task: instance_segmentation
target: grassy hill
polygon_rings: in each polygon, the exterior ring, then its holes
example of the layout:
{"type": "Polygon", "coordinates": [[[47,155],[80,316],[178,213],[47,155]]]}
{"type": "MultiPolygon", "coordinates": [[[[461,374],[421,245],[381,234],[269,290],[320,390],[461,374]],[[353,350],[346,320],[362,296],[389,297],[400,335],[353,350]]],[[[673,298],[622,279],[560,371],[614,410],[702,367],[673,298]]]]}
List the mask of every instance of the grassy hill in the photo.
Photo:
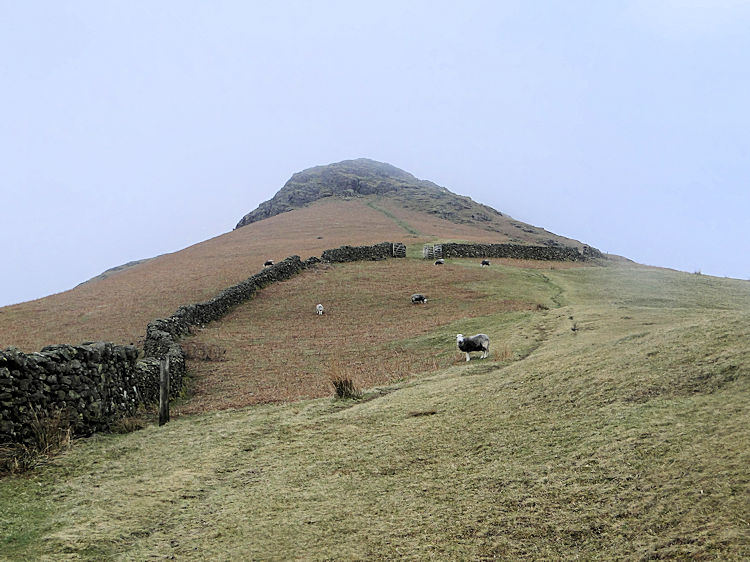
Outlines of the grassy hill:
{"type": "MultiPolygon", "coordinates": [[[[490,231],[475,224],[459,224],[443,218],[403,207],[396,200],[369,195],[351,199],[328,197],[298,209],[256,222],[174,253],[164,255],[118,270],[67,291],[37,300],[0,308],[0,349],[12,345],[26,352],[36,351],[49,344],[104,340],[119,343],[137,343],[144,337],[146,326],[152,319],[169,316],[181,305],[206,300],[225,288],[241,281],[260,270],[267,259],[280,260],[292,255],[319,256],[324,250],[345,245],[364,245],[386,241],[402,241],[417,250],[422,243],[440,241],[474,241],[502,243],[517,239],[514,226],[508,226],[508,232],[490,231]]],[[[525,242],[534,242],[532,234],[518,231],[526,236],[525,242]]],[[[539,228],[544,238],[554,236],[539,228]]]]}
{"type": "Polygon", "coordinates": [[[616,259],[584,264],[498,260],[485,269],[476,260],[450,259],[440,268],[417,258],[422,243],[441,241],[582,245],[526,224],[385,164],[361,160],[305,170],[231,232],[171,254],[118,268],[64,293],[0,309],[0,345],[35,351],[47,344],[102,340],[138,343],[151,319],[167,316],[184,304],[201,301],[261,270],[264,260],[320,255],[324,249],[392,240],[409,244],[408,259],[342,264],[320,264],[289,280],[269,286],[220,321],[199,328],[182,342],[189,356],[189,393],[173,405],[173,421],[160,429],[146,412],[144,430],[78,440],[65,452],[25,474],[0,478],[0,560],[271,559],[685,559],[743,560],[750,558],[750,345],[750,283],[647,267],[616,259]],[[490,358],[466,362],[455,346],[455,334],[481,332],[491,336],[490,358]],[[362,392],[359,399],[334,399],[331,378],[349,377],[362,392]],[[410,294],[427,293],[427,305],[411,305],[410,294]],[[318,301],[327,307],[324,317],[313,313],[318,301]]]}
{"type": "Polygon", "coordinates": [[[194,342],[227,347],[226,361],[194,361],[194,396],[177,408],[181,415],[161,429],[153,425],[126,435],[104,435],[77,442],[66,454],[24,476],[0,479],[0,556],[9,559],[375,559],[695,559],[740,560],[750,558],[750,372],[750,283],[625,264],[564,268],[556,264],[504,263],[481,269],[475,260],[449,260],[443,269],[410,259],[324,267],[267,289],[223,321],[194,335],[194,342]],[[466,363],[455,349],[455,333],[488,332],[492,341],[490,358],[466,363]],[[362,400],[335,400],[326,378],[344,371],[366,390],[362,400]],[[407,300],[413,286],[431,294],[427,306],[412,306],[407,300]],[[317,300],[326,302],[330,315],[318,318],[312,311],[317,300]],[[289,403],[268,402],[322,395],[289,403]]]}
{"type": "Polygon", "coordinates": [[[238,223],[237,228],[306,206],[316,201],[332,197],[350,199],[384,200],[392,206],[435,216],[454,223],[472,225],[489,232],[502,234],[517,242],[529,240],[545,244],[580,245],[577,241],[561,237],[513,219],[492,208],[474,201],[470,197],[457,195],[446,188],[427,180],[422,180],[405,171],[389,164],[364,158],[359,158],[306,169],[293,175],[271,200],[261,203],[258,208],[244,216],[238,223]]]}

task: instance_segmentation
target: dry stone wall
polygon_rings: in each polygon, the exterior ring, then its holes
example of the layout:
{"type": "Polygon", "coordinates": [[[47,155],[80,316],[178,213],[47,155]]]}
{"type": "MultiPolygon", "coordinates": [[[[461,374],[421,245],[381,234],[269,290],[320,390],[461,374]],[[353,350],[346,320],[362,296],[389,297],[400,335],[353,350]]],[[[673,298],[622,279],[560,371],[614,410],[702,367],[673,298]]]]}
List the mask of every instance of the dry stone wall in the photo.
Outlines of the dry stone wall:
{"type": "Polygon", "coordinates": [[[202,325],[221,318],[232,308],[253,297],[256,292],[272,283],[289,279],[309,267],[321,262],[346,262],[379,259],[390,257],[393,245],[390,241],[371,246],[343,246],[339,248],[324,251],[321,258],[311,257],[303,262],[298,255],[291,256],[280,262],[265,268],[260,272],[239,283],[224,290],[208,301],[180,307],[170,318],[153,320],[148,326],[144,346],[145,356],[161,358],[167,353],[182,354],[177,342],[183,336],[189,333],[193,326],[202,325]]]}
{"type": "Polygon", "coordinates": [[[340,262],[386,258],[390,256],[392,243],[386,242],[374,246],[344,247],[324,252],[323,257],[312,257],[304,261],[297,256],[289,257],[224,290],[208,301],[182,306],[170,317],[149,322],[144,347],[145,358],[138,359],[138,348],[103,342],[86,343],[77,346],[59,345],[45,347],[40,352],[27,354],[12,347],[0,352],[0,443],[31,442],[37,421],[59,413],[67,418],[75,435],[83,436],[107,430],[120,418],[134,414],[140,405],[157,403],[159,399],[160,362],[168,357],[170,366],[170,396],[177,396],[182,390],[185,373],[185,357],[178,341],[194,327],[222,318],[232,308],[253,297],[256,292],[272,283],[285,280],[322,261],[340,262]]]}
{"type": "Polygon", "coordinates": [[[393,256],[393,243],[389,242],[384,242],[373,246],[344,246],[335,249],[325,250],[322,255],[322,261],[336,263],[385,259],[393,256]]]}
{"type": "Polygon", "coordinates": [[[171,352],[176,353],[175,347],[179,338],[190,332],[192,326],[205,324],[221,318],[233,307],[253,297],[258,290],[272,283],[288,279],[302,271],[306,266],[298,256],[292,256],[267,268],[245,280],[222,291],[210,300],[200,303],[182,306],[172,315],[165,319],[157,319],[149,323],[147,329],[144,350],[147,357],[162,357],[171,352]]]}
{"type": "Polygon", "coordinates": [[[581,252],[575,247],[553,246],[531,246],[511,244],[476,244],[444,243],[442,247],[443,257],[450,258],[470,257],[475,258],[509,258],[550,261],[582,261],[590,259],[603,257],[600,251],[585,245],[581,252]]]}
{"type": "Polygon", "coordinates": [[[152,385],[155,379],[158,393],[158,364],[156,380],[146,365],[137,365],[138,350],[134,347],[97,342],[77,346],[63,345],[47,346],[37,353],[26,354],[13,348],[0,352],[0,442],[23,442],[32,439],[36,421],[58,412],[66,415],[75,434],[84,435],[108,429],[114,420],[133,413],[146,395],[153,395],[152,385]]]}
{"type": "Polygon", "coordinates": [[[156,319],[148,324],[144,346],[144,352],[148,360],[157,364],[168,355],[170,363],[170,393],[179,393],[181,389],[181,382],[186,374],[185,355],[179,343],[180,338],[190,332],[193,326],[202,325],[221,318],[234,307],[253,297],[256,292],[272,283],[288,279],[299,273],[309,264],[316,263],[317,258],[302,262],[299,256],[291,256],[276,264],[267,267],[260,272],[237,284],[225,289],[208,301],[200,303],[182,306],[172,315],[165,319],[156,319]],[[179,388],[171,383],[175,380],[180,380],[179,388]]]}

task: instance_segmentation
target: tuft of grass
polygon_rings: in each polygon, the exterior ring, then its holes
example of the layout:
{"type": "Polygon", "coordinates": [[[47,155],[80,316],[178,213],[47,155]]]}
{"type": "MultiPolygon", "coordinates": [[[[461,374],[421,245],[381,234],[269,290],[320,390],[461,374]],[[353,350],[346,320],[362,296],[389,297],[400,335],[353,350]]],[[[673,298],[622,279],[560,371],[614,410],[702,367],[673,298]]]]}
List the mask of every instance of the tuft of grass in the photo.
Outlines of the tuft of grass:
{"type": "Polygon", "coordinates": [[[355,384],[351,373],[347,371],[345,367],[338,361],[334,361],[329,367],[329,379],[334,388],[336,397],[340,399],[358,399],[362,398],[362,392],[355,384]]]}
{"type": "Polygon", "coordinates": [[[137,415],[120,418],[115,421],[110,430],[115,433],[122,434],[130,433],[144,429],[149,424],[149,420],[145,413],[145,412],[137,415]]]}
{"type": "Polygon", "coordinates": [[[51,458],[70,447],[71,442],[72,430],[69,414],[64,410],[55,410],[43,416],[32,410],[33,419],[31,423],[31,438],[28,443],[14,444],[6,444],[0,447],[0,474],[14,473],[22,473],[32,469],[46,462],[51,458]]]}
{"type": "Polygon", "coordinates": [[[356,387],[353,380],[345,376],[341,377],[334,376],[331,379],[337,397],[343,399],[359,399],[362,395],[361,391],[356,387]]]}
{"type": "Polygon", "coordinates": [[[7,474],[12,474],[24,472],[36,465],[36,457],[32,454],[28,448],[23,445],[17,444],[6,444],[0,446],[0,475],[7,474]]]}
{"type": "Polygon", "coordinates": [[[511,348],[508,344],[504,344],[501,349],[495,349],[493,353],[493,358],[494,356],[495,361],[501,362],[505,362],[510,361],[513,357],[511,348]]]}

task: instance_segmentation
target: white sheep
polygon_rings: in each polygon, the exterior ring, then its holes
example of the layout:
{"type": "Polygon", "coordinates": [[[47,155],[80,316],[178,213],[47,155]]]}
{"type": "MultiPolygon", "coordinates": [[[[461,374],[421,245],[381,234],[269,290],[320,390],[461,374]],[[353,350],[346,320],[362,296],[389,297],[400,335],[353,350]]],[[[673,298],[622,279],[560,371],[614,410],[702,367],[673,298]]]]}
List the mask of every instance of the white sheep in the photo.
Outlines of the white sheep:
{"type": "Polygon", "coordinates": [[[470,352],[477,351],[482,352],[481,358],[483,359],[487,357],[489,353],[489,337],[485,334],[478,334],[469,337],[465,337],[461,334],[457,334],[457,343],[459,350],[466,354],[466,362],[470,361],[470,352]]]}
{"type": "Polygon", "coordinates": [[[414,304],[426,304],[427,302],[427,298],[422,294],[413,294],[411,297],[411,302],[414,304]]]}
{"type": "Polygon", "coordinates": [[[324,308],[322,304],[317,304],[316,307],[316,311],[317,315],[323,315],[324,313],[324,308]]]}
{"type": "Polygon", "coordinates": [[[482,260],[480,265],[483,267],[485,266],[489,267],[490,265],[490,261],[488,260],[482,260]]]}

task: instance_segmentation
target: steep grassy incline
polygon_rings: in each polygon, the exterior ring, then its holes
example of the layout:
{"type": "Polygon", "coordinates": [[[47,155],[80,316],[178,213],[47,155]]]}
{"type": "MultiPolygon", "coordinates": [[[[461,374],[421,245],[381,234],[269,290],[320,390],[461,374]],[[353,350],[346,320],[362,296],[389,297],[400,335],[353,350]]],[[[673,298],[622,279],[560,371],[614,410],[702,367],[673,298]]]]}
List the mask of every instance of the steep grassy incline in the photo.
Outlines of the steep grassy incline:
{"type": "MultiPolygon", "coordinates": [[[[117,343],[137,343],[144,335],[146,326],[152,319],[169,316],[181,305],[207,300],[228,286],[235,284],[258,272],[267,258],[279,261],[291,255],[320,256],[324,250],[345,245],[365,245],[390,240],[419,246],[436,238],[491,242],[505,242],[504,237],[470,225],[460,225],[438,218],[431,218],[419,227],[422,236],[410,235],[394,220],[367,205],[367,200],[345,200],[328,198],[301,209],[279,215],[186,248],[110,274],[106,278],[86,283],[68,291],[26,303],[0,308],[0,349],[11,345],[28,352],[34,352],[49,344],[105,340],[117,343]]],[[[422,215],[410,212],[403,220],[410,224],[422,215]]]]}
{"type": "MultiPolygon", "coordinates": [[[[740,560],[749,558],[750,436],[750,290],[749,283],[642,268],[510,269],[492,267],[531,302],[554,293],[559,304],[546,311],[496,311],[483,283],[496,283],[495,276],[469,285],[486,305],[486,315],[450,318],[451,325],[424,323],[424,332],[402,340],[402,360],[408,364],[428,352],[448,355],[437,371],[385,386],[364,401],[322,399],[181,417],[160,429],[154,425],[133,434],[103,436],[79,442],[68,454],[26,476],[0,480],[0,550],[7,559],[103,558],[252,559],[646,559],[681,558],[740,560]],[[466,364],[454,355],[452,343],[444,340],[460,326],[490,332],[495,349],[508,344],[509,352],[466,364]]],[[[369,281],[367,272],[352,266],[348,281],[369,281]]],[[[345,354],[340,368],[356,365],[357,354],[345,354]]],[[[427,314],[431,303],[409,314],[427,314]]]]}

